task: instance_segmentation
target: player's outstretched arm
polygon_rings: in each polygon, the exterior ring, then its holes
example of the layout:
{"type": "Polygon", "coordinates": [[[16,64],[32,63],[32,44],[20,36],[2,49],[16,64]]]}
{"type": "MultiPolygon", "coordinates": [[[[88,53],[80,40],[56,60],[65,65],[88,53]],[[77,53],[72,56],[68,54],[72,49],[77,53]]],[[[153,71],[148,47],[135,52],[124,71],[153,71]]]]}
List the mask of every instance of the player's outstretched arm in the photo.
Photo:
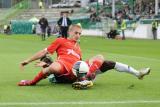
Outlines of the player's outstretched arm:
{"type": "Polygon", "coordinates": [[[40,51],[35,54],[31,57],[26,60],[25,60],[20,63],[20,67],[22,68],[33,61],[37,60],[41,58],[47,54],[48,54],[48,53],[46,49],[44,49],[40,51]]]}
{"type": "Polygon", "coordinates": [[[46,68],[47,67],[52,64],[53,60],[50,56],[45,56],[41,58],[40,61],[36,62],[35,66],[38,67],[46,68]]]}

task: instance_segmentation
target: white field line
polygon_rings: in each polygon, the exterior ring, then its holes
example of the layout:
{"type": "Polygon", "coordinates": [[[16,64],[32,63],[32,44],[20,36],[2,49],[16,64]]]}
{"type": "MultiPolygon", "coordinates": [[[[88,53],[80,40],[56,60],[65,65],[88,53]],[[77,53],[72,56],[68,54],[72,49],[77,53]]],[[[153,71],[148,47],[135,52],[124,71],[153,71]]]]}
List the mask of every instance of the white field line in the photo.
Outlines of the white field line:
{"type": "Polygon", "coordinates": [[[130,100],[132,101],[70,101],[66,102],[68,101],[60,102],[0,102],[0,106],[9,106],[24,105],[100,105],[115,104],[160,104],[160,100],[136,100],[138,101],[134,100],[135,101],[130,100]]]}

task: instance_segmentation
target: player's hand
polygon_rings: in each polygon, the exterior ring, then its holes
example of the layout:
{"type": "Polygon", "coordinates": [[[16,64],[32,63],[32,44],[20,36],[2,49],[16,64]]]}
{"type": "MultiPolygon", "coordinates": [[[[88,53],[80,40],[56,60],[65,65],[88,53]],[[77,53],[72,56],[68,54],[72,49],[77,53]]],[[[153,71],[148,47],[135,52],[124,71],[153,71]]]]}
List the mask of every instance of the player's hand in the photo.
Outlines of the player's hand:
{"type": "Polygon", "coordinates": [[[24,66],[28,64],[30,62],[26,61],[22,61],[24,62],[21,62],[21,66],[24,66]]]}
{"type": "Polygon", "coordinates": [[[20,69],[23,70],[24,69],[24,65],[25,67],[29,62],[26,60],[20,63],[20,69]]]}
{"type": "Polygon", "coordinates": [[[39,61],[35,63],[35,67],[43,67],[47,65],[48,64],[42,61],[39,61]]]}

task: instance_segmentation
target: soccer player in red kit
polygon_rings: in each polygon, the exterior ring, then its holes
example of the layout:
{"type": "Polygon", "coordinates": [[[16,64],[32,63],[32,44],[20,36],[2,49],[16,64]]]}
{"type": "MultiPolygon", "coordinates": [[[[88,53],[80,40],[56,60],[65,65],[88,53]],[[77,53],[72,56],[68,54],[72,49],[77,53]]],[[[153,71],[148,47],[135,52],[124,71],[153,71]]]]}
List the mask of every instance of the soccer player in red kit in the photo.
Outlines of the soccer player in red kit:
{"type": "Polygon", "coordinates": [[[65,83],[73,83],[73,88],[83,89],[86,88],[93,86],[92,80],[94,79],[97,74],[102,73],[103,73],[109,70],[114,69],[120,72],[126,72],[131,74],[141,79],[150,72],[150,68],[146,68],[142,70],[137,70],[132,67],[125,64],[119,62],[109,61],[104,59],[102,55],[97,55],[91,58],[87,61],[89,67],[89,71],[87,74],[85,79],[83,80],[77,81],[75,80],[80,79],[73,74],[72,69],[72,68],[74,64],[82,59],[81,56],[81,50],[79,44],[77,43],[80,37],[82,30],[80,26],[78,25],[73,25],[69,28],[68,35],[69,33],[69,37],[68,39],[64,38],[59,38],[55,40],[52,44],[45,49],[42,50],[38,52],[30,58],[21,62],[21,66],[23,67],[33,61],[40,59],[46,55],[49,54],[53,54],[55,51],[57,54],[57,60],[56,60],[50,64],[49,65],[49,66],[43,69],[37,74],[33,80],[23,80],[18,83],[19,86],[26,86],[35,85],[41,80],[45,78],[51,74],[54,74],[56,78],[59,82],[65,83]]]}
{"type": "Polygon", "coordinates": [[[81,60],[81,50],[79,45],[78,42],[79,39],[82,31],[81,27],[78,25],[73,25],[69,28],[68,35],[69,33],[69,38],[58,38],[50,45],[46,48],[38,52],[30,58],[21,62],[20,66],[23,67],[28,64],[43,57],[48,54],[53,54],[55,51],[57,54],[57,60],[56,60],[47,67],[43,69],[37,74],[33,80],[22,80],[17,84],[20,86],[25,86],[36,85],[40,80],[44,79],[51,74],[53,74],[57,77],[61,78],[62,82],[73,82],[77,79],[75,75],[73,74],[72,69],[73,64],[78,61],[81,60]]]}

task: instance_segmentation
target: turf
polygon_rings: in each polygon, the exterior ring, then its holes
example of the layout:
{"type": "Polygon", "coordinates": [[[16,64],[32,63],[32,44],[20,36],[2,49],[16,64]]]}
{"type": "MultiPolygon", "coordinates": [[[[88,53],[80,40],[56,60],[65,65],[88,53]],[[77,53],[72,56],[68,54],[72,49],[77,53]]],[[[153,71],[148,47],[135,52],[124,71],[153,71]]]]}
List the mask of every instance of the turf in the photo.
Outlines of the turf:
{"type": "MultiPolygon", "coordinates": [[[[160,81],[159,77],[160,53],[160,40],[154,41],[155,40],[133,39],[128,39],[124,41],[118,40],[111,40],[105,39],[101,37],[86,37],[82,36],[80,43],[82,49],[83,55],[84,60],[97,54],[101,54],[105,56],[106,59],[111,60],[122,62],[131,65],[137,69],[145,67],[151,67],[152,71],[150,75],[145,77],[144,80],[139,80],[135,77],[129,74],[116,72],[114,69],[98,76],[96,79],[92,88],[87,90],[76,90],[72,89],[71,84],[50,84],[47,79],[42,81],[35,86],[23,87],[17,86],[17,82],[23,79],[32,79],[38,72],[41,69],[34,67],[34,63],[27,65],[22,72],[19,68],[19,63],[32,55],[36,52],[48,46],[56,37],[50,37],[45,41],[41,41],[40,37],[33,35],[0,35],[0,85],[0,106],[29,107],[41,106],[50,107],[56,106],[75,107],[97,107],[101,106],[114,107],[160,107],[160,81]]],[[[55,58],[55,55],[52,57],[55,58]]]]}

